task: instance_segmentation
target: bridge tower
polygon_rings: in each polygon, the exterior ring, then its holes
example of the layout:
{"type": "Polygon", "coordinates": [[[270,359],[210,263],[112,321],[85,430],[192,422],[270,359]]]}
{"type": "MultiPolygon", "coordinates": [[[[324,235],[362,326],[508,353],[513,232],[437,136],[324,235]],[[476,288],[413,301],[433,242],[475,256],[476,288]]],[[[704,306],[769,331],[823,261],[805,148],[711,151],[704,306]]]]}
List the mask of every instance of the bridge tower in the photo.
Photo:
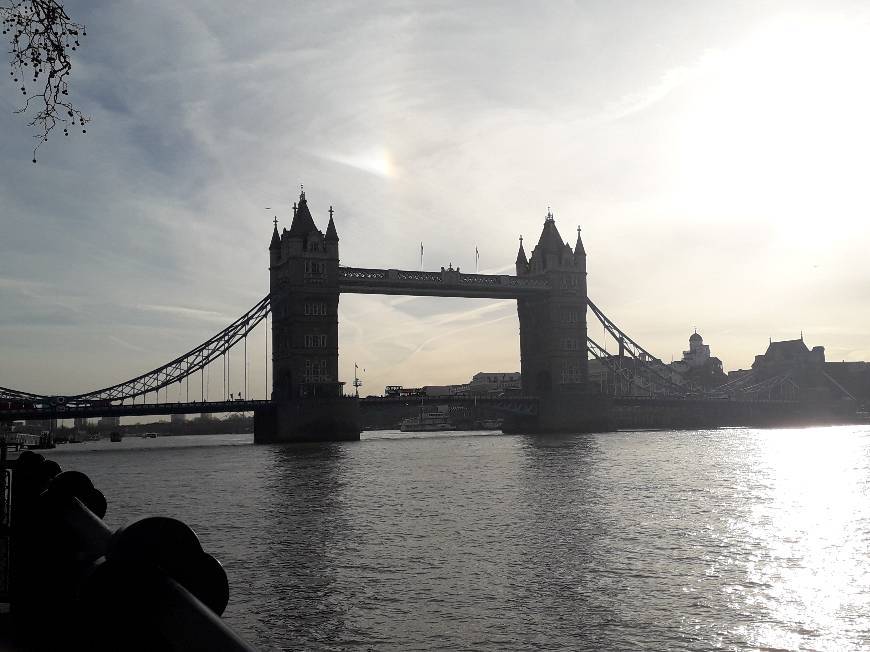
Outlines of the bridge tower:
{"type": "Polygon", "coordinates": [[[255,423],[255,440],[260,441],[359,439],[358,408],[354,400],[343,396],[343,383],[338,380],[339,241],[331,207],[328,226],[325,234],[316,227],[303,189],[294,207],[291,227],[279,233],[276,222],[269,248],[270,262],[270,288],[272,311],[272,354],[273,376],[271,417],[264,412],[255,423]]]}
{"type": "Polygon", "coordinates": [[[568,431],[597,429],[604,424],[605,406],[588,385],[587,330],[586,320],[587,290],[586,254],[578,227],[577,240],[574,249],[560,237],[552,212],[548,210],[539,240],[528,260],[521,241],[516,261],[516,276],[546,279],[551,290],[545,295],[518,299],[522,385],[523,393],[540,397],[540,410],[536,427],[540,431],[568,431]]]}

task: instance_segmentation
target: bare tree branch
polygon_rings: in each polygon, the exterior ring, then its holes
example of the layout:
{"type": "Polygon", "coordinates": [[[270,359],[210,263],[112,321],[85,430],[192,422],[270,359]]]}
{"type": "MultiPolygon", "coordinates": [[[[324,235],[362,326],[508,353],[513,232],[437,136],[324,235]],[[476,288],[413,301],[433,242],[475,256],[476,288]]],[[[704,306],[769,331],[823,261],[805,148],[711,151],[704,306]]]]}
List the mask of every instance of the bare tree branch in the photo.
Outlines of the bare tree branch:
{"type": "Polygon", "coordinates": [[[67,79],[73,66],[69,56],[81,45],[79,39],[87,35],[85,27],[70,20],[63,7],[57,0],[8,0],[8,5],[0,8],[2,20],[2,34],[10,39],[10,75],[24,97],[24,103],[15,113],[27,113],[33,108],[36,112],[28,126],[35,127],[38,142],[33,151],[33,162],[36,163],[36,152],[56,127],[62,127],[65,136],[69,136],[69,129],[78,127],[86,134],[85,125],[91,120],[69,101],[67,79]],[[38,89],[34,92],[29,92],[26,85],[27,77],[38,89]]]}

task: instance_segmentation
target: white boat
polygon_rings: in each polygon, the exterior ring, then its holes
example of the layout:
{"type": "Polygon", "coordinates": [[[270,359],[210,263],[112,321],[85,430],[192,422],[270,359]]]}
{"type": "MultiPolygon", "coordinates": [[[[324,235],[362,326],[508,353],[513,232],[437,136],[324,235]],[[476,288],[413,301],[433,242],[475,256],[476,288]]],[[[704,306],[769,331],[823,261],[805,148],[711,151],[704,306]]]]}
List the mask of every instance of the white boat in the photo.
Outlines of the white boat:
{"type": "Polygon", "coordinates": [[[436,411],[435,412],[423,413],[416,417],[410,417],[402,420],[400,424],[400,431],[405,432],[415,432],[438,431],[452,430],[453,426],[449,421],[447,414],[436,411]]]}

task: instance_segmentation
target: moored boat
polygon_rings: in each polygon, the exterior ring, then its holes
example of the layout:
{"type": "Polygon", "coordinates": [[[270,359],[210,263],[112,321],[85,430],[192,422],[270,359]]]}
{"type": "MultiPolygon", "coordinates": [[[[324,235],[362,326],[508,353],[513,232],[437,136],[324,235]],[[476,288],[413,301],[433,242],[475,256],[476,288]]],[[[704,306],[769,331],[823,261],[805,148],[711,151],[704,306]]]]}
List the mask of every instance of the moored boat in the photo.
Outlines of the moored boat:
{"type": "Polygon", "coordinates": [[[402,420],[400,424],[400,431],[405,432],[443,431],[454,429],[446,414],[435,411],[436,412],[422,413],[416,417],[410,417],[402,420]]]}

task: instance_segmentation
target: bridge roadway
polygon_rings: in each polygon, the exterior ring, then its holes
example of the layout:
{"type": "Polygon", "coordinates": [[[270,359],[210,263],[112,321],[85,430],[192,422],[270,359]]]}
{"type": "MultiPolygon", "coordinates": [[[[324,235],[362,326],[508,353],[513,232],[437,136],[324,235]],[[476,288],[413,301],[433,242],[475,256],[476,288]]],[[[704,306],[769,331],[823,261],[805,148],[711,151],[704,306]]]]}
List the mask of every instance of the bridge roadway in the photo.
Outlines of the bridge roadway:
{"type": "Polygon", "coordinates": [[[343,267],[339,267],[338,274],[339,291],[343,293],[356,293],[413,296],[465,297],[470,298],[515,299],[549,292],[551,288],[546,280],[520,277],[508,275],[465,274],[453,269],[443,269],[439,272],[343,267]]]}
{"type": "Polygon", "coordinates": [[[263,400],[236,400],[234,401],[216,401],[173,403],[151,403],[110,405],[100,404],[76,406],[55,406],[44,408],[8,410],[0,412],[0,419],[8,421],[34,419],[32,420],[87,418],[109,416],[144,416],[182,414],[209,413],[251,412],[258,408],[271,406],[271,401],[263,400]]]}
{"type": "MultiPolygon", "coordinates": [[[[0,419],[7,421],[34,419],[59,419],[90,418],[108,416],[147,416],[181,414],[250,412],[273,405],[269,400],[235,400],[229,401],[124,404],[100,404],[73,406],[52,406],[44,408],[28,408],[0,411],[0,419]]],[[[368,397],[359,399],[362,407],[370,407],[395,405],[418,406],[422,400],[430,404],[448,404],[469,407],[480,406],[501,412],[522,415],[537,415],[539,399],[533,396],[478,397],[453,395],[455,396],[368,397]]],[[[625,396],[607,398],[613,405],[659,407],[704,408],[744,405],[779,405],[783,407],[798,407],[798,401],[777,401],[773,400],[741,401],[726,399],[694,398],[662,398],[643,396],[625,396]]]]}
{"type": "Polygon", "coordinates": [[[496,411],[521,415],[536,415],[538,410],[539,398],[531,396],[479,397],[471,396],[452,395],[448,396],[368,397],[360,399],[361,407],[392,406],[420,406],[421,400],[430,405],[439,404],[448,404],[456,406],[473,407],[487,407],[496,411]]]}
{"type": "MultiPolygon", "coordinates": [[[[272,401],[262,400],[235,400],[233,401],[220,401],[169,403],[149,403],[116,405],[106,404],[57,406],[0,411],[0,418],[6,421],[34,419],[59,419],[90,418],[108,416],[147,416],[176,414],[249,412],[272,405],[272,401]]],[[[495,410],[517,414],[533,415],[537,413],[538,398],[525,396],[493,398],[485,397],[452,396],[448,397],[422,397],[429,403],[449,403],[455,405],[472,406],[476,405],[487,406],[495,410]]],[[[369,397],[359,399],[361,406],[392,405],[419,405],[421,397],[369,397]]]]}
{"type": "Polygon", "coordinates": [[[797,406],[801,403],[795,400],[753,399],[732,399],[728,397],[717,398],[703,397],[661,397],[637,395],[633,396],[617,396],[609,399],[614,405],[633,406],[678,407],[690,406],[695,407],[708,407],[728,405],[770,405],[797,406]]]}

